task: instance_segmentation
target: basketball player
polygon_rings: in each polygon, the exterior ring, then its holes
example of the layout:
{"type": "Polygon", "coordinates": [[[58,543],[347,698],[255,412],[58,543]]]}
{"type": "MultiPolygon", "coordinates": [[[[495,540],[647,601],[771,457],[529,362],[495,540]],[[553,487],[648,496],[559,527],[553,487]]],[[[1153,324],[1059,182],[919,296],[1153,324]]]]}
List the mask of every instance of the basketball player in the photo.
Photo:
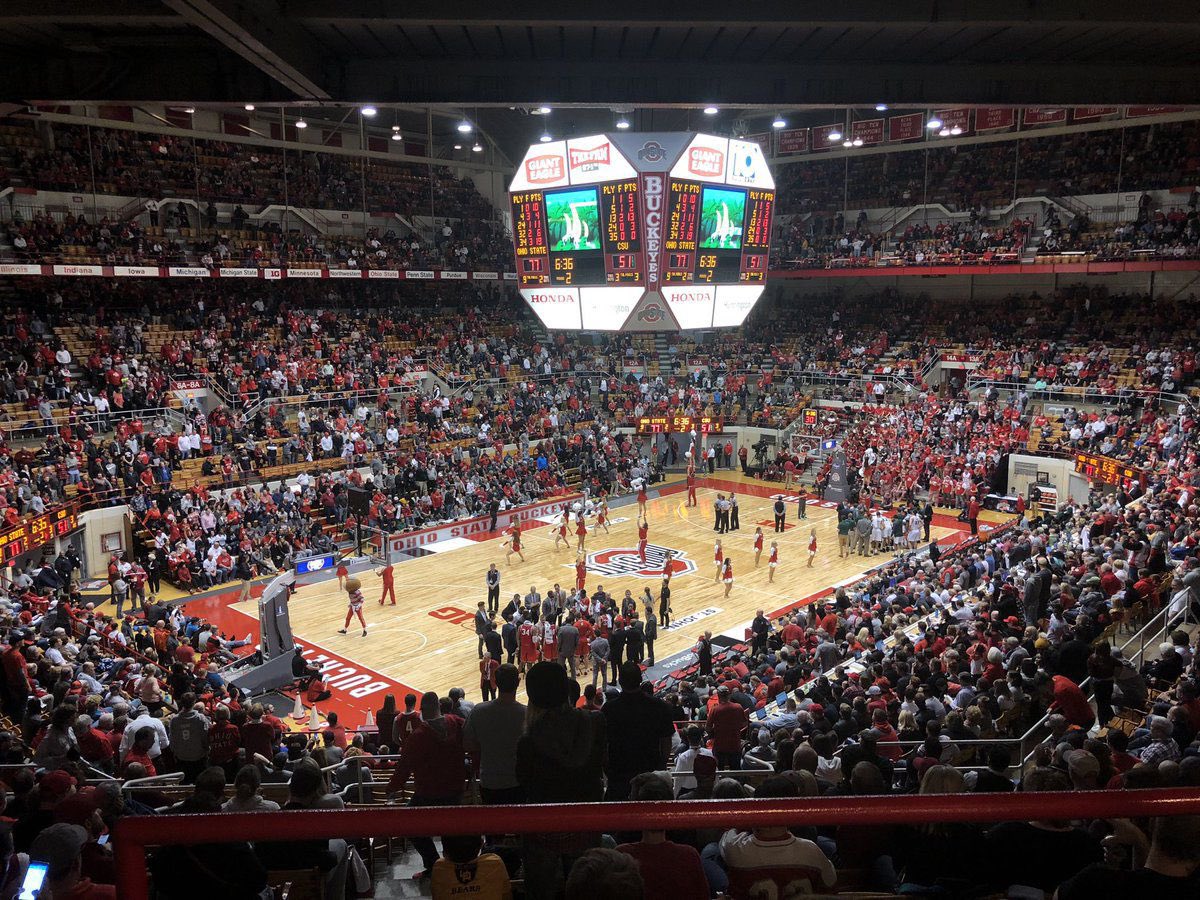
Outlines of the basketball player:
{"type": "Polygon", "coordinates": [[[383,590],[379,602],[381,606],[385,604],[385,600],[390,596],[391,600],[391,605],[396,605],[396,599],[394,589],[394,566],[390,563],[381,570],[383,590]]]}
{"type": "Polygon", "coordinates": [[[724,556],[721,542],[718,538],[715,543],[714,548],[714,560],[716,569],[714,581],[720,581],[723,569],[724,556]]]}
{"type": "Polygon", "coordinates": [[[583,553],[585,549],[587,530],[585,519],[581,511],[576,518],[577,553],[583,553]]]}
{"type": "Polygon", "coordinates": [[[725,585],[724,597],[729,597],[734,581],[732,563],[732,559],[726,556],[721,574],[722,579],[725,585]]]}
{"type": "Polygon", "coordinates": [[[769,571],[768,583],[773,583],[775,571],[778,564],[778,544],[774,540],[771,545],[768,563],[769,571]]]}
{"type": "Polygon", "coordinates": [[[554,549],[557,550],[560,540],[565,546],[569,547],[569,542],[568,531],[570,518],[568,509],[564,508],[561,518],[555,529],[554,549]]]}
{"type": "Polygon", "coordinates": [[[586,574],[586,557],[581,554],[576,557],[575,566],[576,578],[575,583],[577,592],[583,592],[585,588],[586,574]]]}
{"type": "Polygon", "coordinates": [[[514,553],[518,555],[522,562],[526,561],[521,549],[521,528],[519,522],[514,521],[508,531],[509,539],[504,543],[508,549],[506,555],[506,562],[511,566],[511,557],[514,553]]]}
{"type": "Polygon", "coordinates": [[[648,543],[648,521],[644,518],[638,519],[638,554],[641,561],[646,563],[646,551],[648,543]]]}
{"type": "Polygon", "coordinates": [[[608,522],[608,513],[609,511],[606,499],[602,496],[596,510],[596,515],[597,519],[596,524],[597,528],[603,527],[606,534],[610,533],[608,522]]]}
{"type": "Polygon", "coordinates": [[[697,506],[696,492],[695,473],[694,464],[689,464],[687,471],[687,499],[684,507],[692,507],[697,506]]]}
{"type": "Polygon", "coordinates": [[[756,568],[759,566],[760,558],[763,551],[764,537],[761,526],[756,527],[753,545],[754,553],[754,564],[756,568]]]}
{"type": "Polygon", "coordinates": [[[638,511],[639,516],[644,517],[646,514],[647,494],[644,480],[640,478],[636,479],[638,511]]]}
{"type": "Polygon", "coordinates": [[[543,661],[558,662],[558,627],[553,619],[544,619],[541,628],[541,657],[543,661]]]}
{"type": "Polygon", "coordinates": [[[522,622],[518,629],[519,655],[519,668],[523,673],[529,665],[538,662],[539,652],[535,635],[540,629],[531,621],[527,619],[522,622]]]}
{"type": "Polygon", "coordinates": [[[356,614],[362,626],[362,637],[367,636],[367,628],[362,609],[364,600],[359,579],[351,576],[345,579],[345,589],[348,595],[348,607],[344,627],[337,632],[341,634],[347,634],[349,625],[352,619],[356,614]]]}
{"type": "Polygon", "coordinates": [[[808,549],[808,558],[807,567],[813,567],[813,561],[817,553],[817,543],[816,530],[815,527],[810,530],[810,539],[808,549]]]}
{"type": "Polygon", "coordinates": [[[589,616],[584,615],[576,618],[574,623],[579,633],[578,643],[576,649],[576,663],[578,672],[580,676],[588,674],[590,670],[590,643],[596,633],[589,616]]]}

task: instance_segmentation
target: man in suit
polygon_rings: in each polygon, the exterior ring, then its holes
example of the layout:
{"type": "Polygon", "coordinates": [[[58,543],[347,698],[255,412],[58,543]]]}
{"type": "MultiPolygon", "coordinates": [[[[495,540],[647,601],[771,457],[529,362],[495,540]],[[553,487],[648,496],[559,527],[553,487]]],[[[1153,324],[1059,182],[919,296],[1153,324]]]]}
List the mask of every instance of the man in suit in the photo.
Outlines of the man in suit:
{"type": "Polygon", "coordinates": [[[703,677],[713,675],[713,663],[712,656],[711,631],[704,632],[699,641],[696,650],[698,661],[698,674],[703,677]]]}
{"type": "Polygon", "coordinates": [[[558,630],[558,663],[567,668],[572,678],[576,677],[576,652],[579,640],[579,632],[574,623],[576,617],[571,612],[565,622],[558,630]]]}
{"type": "Polygon", "coordinates": [[[627,629],[626,644],[626,659],[639,664],[643,663],[645,646],[643,624],[639,618],[634,618],[627,629]]]}
{"type": "Polygon", "coordinates": [[[649,667],[655,665],[654,644],[657,637],[658,629],[658,621],[652,605],[647,604],[645,608],[645,617],[644,636],[646,648],[646,663],[649,667]]]}
{"type": "Polygon", "coordinates": [[[761,654],[765,654],[767,646],[767,641],[770,625],[764,614],[764,610],[758,609],[756,615],[751,624],[752,640],[752,654],[756,655],[761,654]]]}
{"type": "Polygon", "coordinates": [[[486,610],[484,601],[479,601],[477,605],[477,609],[474,615],[474,626],[477,639],[477,648],[478,658],[482,660],[485,644],[485,637],[492,625],[491,616],[486,610]]]}
{"type": "Polygon", "coordinates": [[[487,605],[489,612],[494,613],[498,612],[499,608],[500,588],[500,574],[494,562],[490,566],[486,574],[487,596],[487,605]]]}
{"type": "Polygon", "coordinates": [[[504,623],[501,633],[502,641],[506,655],[506,662],[513,665],[518,648],[518,637],[517,626],[510,617],[504,623]]]}
{"type": "Polygon", "coordinates": [[[609,637],[609,645],[610,651],[609,658],[612,671],[612,681],[617,681],[620,667],[624,661],[628,630],[626,626],[621,625],[611,630],[609,637]]]}
{"type": "Polygon", "coordinates": [[[784,525],[786,512],[786,505],[781,497],[774,502],[774,532],[783,532],[785,529],[784,525]]]}

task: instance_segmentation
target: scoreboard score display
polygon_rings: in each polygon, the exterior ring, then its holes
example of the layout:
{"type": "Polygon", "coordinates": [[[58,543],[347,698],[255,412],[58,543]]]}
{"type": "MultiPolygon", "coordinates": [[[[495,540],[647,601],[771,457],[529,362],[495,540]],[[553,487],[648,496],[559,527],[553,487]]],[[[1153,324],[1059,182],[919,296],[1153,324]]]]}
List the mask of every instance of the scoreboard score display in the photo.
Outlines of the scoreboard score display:
{"type": "Polygon", "coordinates": [[[35,550],[53,541],[55,537],[64,536],[78,528],[78,517],[75,507],[62,507],[27,520],[21,524],[0,533],[0,561],[5,564],[28,552],[35,550]]]}
{"type": "Polygon", "coordinates": [[[1119,487],[1129,487],[1135,484],[1145,487],[1145,473],[1142,469],[1130,466],[1118,460],[1105,456],[1096,454],[1076,453],[1075,458],[1075,471],[1092,480],[1119,487]]]}
{"type": "Polygon", "coordinates": [[[714,434],[723,432],[723,418],[718,416],[698,416],[676,415],[674,416],[645,416],[638,418],[636,428],[638,434],[690,433],[693,429],[699,434],[714,434]]]}
{"type": "Polygon", "coordinates": [[[508,190],[519,290],[547,328],[568,330],[649,331],[739,326],[764,290],[776,188],[759,143],[698,133],[618,133],[537,144],[526,153],[508,190]]]}

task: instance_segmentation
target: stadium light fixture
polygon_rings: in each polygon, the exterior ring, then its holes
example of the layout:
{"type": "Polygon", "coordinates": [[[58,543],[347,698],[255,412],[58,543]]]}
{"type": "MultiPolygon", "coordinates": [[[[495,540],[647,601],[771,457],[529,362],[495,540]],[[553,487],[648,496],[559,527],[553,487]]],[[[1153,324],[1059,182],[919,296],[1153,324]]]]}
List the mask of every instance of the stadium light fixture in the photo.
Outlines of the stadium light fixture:
{"type": "Polygon", "coordinates": [[[953,126],[950,130],[950,135],[955,136],[959,135],[963,132],[960,126],[953,126]]]}
{"type": "Polygon", "coordinates": [[[828,140],[833,143],[842,139],[842,133],[840,128],[835,128],[828,133],[828,140]]]}
{"type": "Polygon", "coordinates": [[[195,113],[196,111],[194,107],[184,107],[182,110],[184,113],[190,115],[195,113]]]}
{"type": "Polygon", "coordinates": [[[398,124],[393,124],[392,129],[390,129],[394,132],[398,132],[402,129],[401,128],[398,124]]]}
{"type": "Polygon", "coordinates": [[[776,129],[781,129],[786,127],[787,123],[780,113],[776,115],[772,123],[772,127],[776,129]]]}
{"type": "Polygon", "coordinates": [[[950,129],[946,128],[942,128],[937,134],[941,137],[948,137],[951,133],[950,129]]]}
{"type": "Polygon", "coordinates": [[[255,110],[255,105],[249,103],[244,105],[244,111],[251,112],[255,110]]]}
{"type": "Polygon", "coordinates": [[[933,116],[927,121],[926,126],[928,130],[936,130],[941,128],[943,123],[937,116],[933,116]]]}
{"type": "Polygon", "coordinates": [[[551,107],[542,105],[538,107],[533,110],[533,113],[539,115],[547,115],[551,113],[551,107]]]}
{"type": "Polygon", "coordinates": [[[457,143],[453,145],[453,149],[457,151],[462,150],[462,145],[461,143],[457,143]]]}
{"type": "Polygon", "coordinates": [[[296,129],[304,129],[308,127],[307,122],[303,119],[298,119],[295,124],[296,129]]]}
{"type": "Polygon", "coordinates": [[[719,109],[715,106],[710,105],[703,108],[703,113],[708,116],[713,116],[719,113],[719,109]]]}
{"type": "Polygon", "coordinates": [[[483,151],[483,146],[477,141],[472,147],[472,151],[478,153],[483,151]]]}
{"type": "Polygon", "coordinates": [[[390,138],[394,141],[402,141],[403,139],[402,135],[398,132],[394,132],[390,138]]]}
{"type": "Polygon", "coordinates": [[[622,130],[626,130],[630,128],[630,123],[625,116],[621,116],[616,123],[616,127],[622,130]]]}
{"type": "Polygon", "coordinates": [[[852,142],[854,147],[859,147],[863,146],[863,140],[860,138],[854,138],[852,142]]]}
{"type": "Polygon", "coordinates": [[[887,111],[889,108],[887,104],[883,103],[877,103],[875,106],[875,110],[880,112],[887,111]]]}
{"type": "Polygon", "coordinates": [[[471,123],[464,119],[457,126],[457,131],[464,134],[469,133],[474,129],[471,123]]]}
{"type": "Polygon", "coordinates": [[[360,108],[361,115],[368,118],[374,117],[377,113],[377,108],[372,105],[366,105],[360,108]]]}
{"type": "Polygon", "coordinates": [[[544,132],[540,137],[539,140],[544,143],[552,141],[552,136],[548,132],[544,132]]]}
{"type": "Polygon", "coordinates": [[[853,146],[853,141],[847,139],[843,141],[843,147],[849,148],[853,146]]]}

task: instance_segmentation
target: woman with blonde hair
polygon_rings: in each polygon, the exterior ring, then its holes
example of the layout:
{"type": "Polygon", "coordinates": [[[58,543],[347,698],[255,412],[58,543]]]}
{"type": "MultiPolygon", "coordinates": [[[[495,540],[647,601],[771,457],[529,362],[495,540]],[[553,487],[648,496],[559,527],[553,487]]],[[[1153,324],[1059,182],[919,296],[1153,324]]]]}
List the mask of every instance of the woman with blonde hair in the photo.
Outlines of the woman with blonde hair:
{"type": "MultiPolygon", "coordinates": [[[[978,877],[976,857],[982,835],[979,826],[963,823],[931,823],[902,828],[897,835],[895,861],[900,883],[899,893],[926,894],[935,891],[939,894],[954,895],[972,883],[971,879],[978,877]]],[[[923,795],[964,793],[967,787],[961,772],[949,765],[938,764],[927,767],[921,779],[919,793],[923,795]]]]}

